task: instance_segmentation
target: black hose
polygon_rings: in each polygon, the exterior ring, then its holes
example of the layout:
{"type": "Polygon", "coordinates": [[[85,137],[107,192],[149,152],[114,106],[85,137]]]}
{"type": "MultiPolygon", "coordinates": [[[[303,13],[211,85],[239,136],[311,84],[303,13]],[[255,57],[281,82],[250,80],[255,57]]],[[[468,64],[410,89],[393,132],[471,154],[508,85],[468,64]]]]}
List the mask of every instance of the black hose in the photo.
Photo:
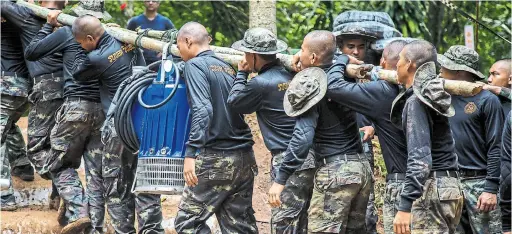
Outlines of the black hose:
{"type": "Polygon", "coordinates": [[[153,109],[158,108],[166,104],[176,93],[179,83],[180,78],[179,73],[180,72],[177,66],[173,64],[176,74],[175,86],[169,95],[161,102],[155,105],[148,105],[143,102],[142,97],[144,92],[153,82],[157,77],[157,73],[151,70],[155,66],[161,63],[161,61],[157,61],[133,73],[132,76],[122,82],[114,98],[115,108],[114,115],[114,126],[118,136],[124,145],[133,152],[138,152],[140,145],[133,123],[132,114],[131,116],[133,105],[135,100],[138,100],[140,105],[144,108],[149,109],[153,109]]]}
{"type": "Polygon", "coordinates": [[[160,107],[164,105],[170,100],[172,99],[172,98],[175,94],[178,88],[179,83],[180,79],[179,72],[176,67],[175,70],[177,75],[175,80],[174,87],[170,94],[161,102],[157,104],[153,105],[148,105],[144,102],[142,98],[143,94],[147,88],[147,86],[141,89],[138,93],[138,100],[140,105],[147,109],[155,109],[160,107]]]}
{"type": "Polygon", "coordinates": [[[163,60],[160,60],[156,61],[148,65],[147,64],[147,68],[150,70],[154,70],[153,69],[156,65],[160,65],[162,61],[163,60]]]}
{"type": "Polygon", "coordinates": [[[140,144],[134,127],[131,113],[134,102],[137,98],[136,96],[140,90],[152,84],[158,73],[151,71],[146,67],[141,70],[134,73],[131,77],[127,79],[121,84],[114,101],[116,104],[114,115],[114,127],[121,141],[130,151],[135,152],[139,151],[140,144]]]}

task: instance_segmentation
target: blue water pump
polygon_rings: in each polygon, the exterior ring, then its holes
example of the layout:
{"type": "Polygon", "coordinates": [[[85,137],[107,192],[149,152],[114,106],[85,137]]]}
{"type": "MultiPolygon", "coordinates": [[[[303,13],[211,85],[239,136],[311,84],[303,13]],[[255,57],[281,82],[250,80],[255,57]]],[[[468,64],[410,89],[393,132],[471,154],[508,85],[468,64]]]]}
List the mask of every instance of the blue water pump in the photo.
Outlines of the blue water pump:
{"type": "Polygon", "coordinates": [[[180,76],[180,72],[171,56],[167,57],[164,48],[164,53],[157,76],[152,83],[138,91],[138,100],[133,102],[131,115],[135,132],[140,143],[135,183],[132,189],[133,193],[177,194],[181,194],[184,186],[183,167],[185,148],[185,143],[188,138],[190,129],[189,108],[184,80],[180,76]]]}

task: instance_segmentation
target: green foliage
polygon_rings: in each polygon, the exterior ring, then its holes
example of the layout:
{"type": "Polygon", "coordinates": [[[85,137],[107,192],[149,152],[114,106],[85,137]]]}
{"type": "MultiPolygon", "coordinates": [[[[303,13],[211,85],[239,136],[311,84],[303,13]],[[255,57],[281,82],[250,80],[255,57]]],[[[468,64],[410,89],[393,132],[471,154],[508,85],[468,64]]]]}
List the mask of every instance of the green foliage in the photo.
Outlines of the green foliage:
{"type": "MultiPolygon", "coordinates": [[[[245,31],[248,27],[248,12],[249,4],[245,1],[161,1],[159,13],[172,21],[178,29],[187,22],[194,21],[201,23],[206,27],[212,36],[214,44],[221,46],[229,46],[235,41],[242,37],[245,31]]],[[[107,10],[113,17],[115,22],[123,27],[125,27],[129,19],[120,9],[121,1],[106,1],[107,10]]],[[[144,12],[144,2],[140,1],[133,1],[133,16],[136,16],[144,12]]]]}
{"type": "MultiPolygon", "coordinates": [[[[477,26],[463,16],[448,8],[438,1],[379,1],[375,0],[365,1],[316,1],[278,0],[276,4],[278,37],[287,42],[291,48],[300,48],[303,37],[312,30],[331,30],[334,18],[340,13],[347,10],[358,10],[381,11],[387,12],[392,18],[397,28],[406,36],[426,39],[438,47],[439,54],[445,52],[451,45],[464,44],[464,25],[473,24],[476,31],[477,26]]],[[[244,32],[248,27],[248,1],[172,1],[166,0],[161,2],[159,12],[173,21],[176,26],[180,27],[187,22],[196,21],[205,25],[214,39],[213,44],[220,46],[230,46],[233,42],[242,38],[244,32]]],[[[479,19],[499,34],[507,38],[511,39],[511,30],[508,22],[511,18],[511,4],[506,1],[479,2],[471,1],[453,1],[454,5],[476,18],[476,9],[479,4],[479,19]]],[[[477,50],[481,56],[482,65],[480,69],[485,75],[493,62],[500,58],[510,57],[511,45],[498,38],[479,26],[477,50]]],[[[113,21],[124,27],[129,18],[119,9],[124,0],[112,0],[106,2],[107,11],[114,17],[113,21]]],[[[143,1],[132,1],[134,15],[142,14],[144,10],[143,1]]]]}
{"type": "Polygon", "coordinates": [[[372,142],[374,153],[374,173],[375,181],[374,185],[375,193],[375,205],[378,210],[382,209],[384,202],[384,197],[386,187],[385,182],[385,176],[387,175],[387,171],[384,162],[380,145],[377,139],[373,139],[372,142]]]}

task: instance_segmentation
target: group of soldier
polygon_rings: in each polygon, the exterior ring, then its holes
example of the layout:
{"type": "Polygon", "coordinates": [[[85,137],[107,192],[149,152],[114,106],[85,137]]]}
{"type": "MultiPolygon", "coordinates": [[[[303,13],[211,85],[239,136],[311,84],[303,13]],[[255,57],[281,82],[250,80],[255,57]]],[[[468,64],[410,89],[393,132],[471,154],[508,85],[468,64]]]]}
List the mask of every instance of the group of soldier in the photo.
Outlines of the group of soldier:
{"type": "MultiPolygon", "coordinates": [[[[276,56],[288,46],[267,29],[251,28],[231,47],[246,54],[236,69],[215,55],[210,47],[211,37],[204,26],[194,21],[180,27],[176,43],[184,63],[182,71],[186,84],[190,113],[191,128],[186,147],[183,169],[186,184],[175,221],[177,233],[210,233],[206,220],[215,214],[222,233],[258,233],[252,202],[254,179],[258,172],[254,153],[251,129],[243,118],[245,114],[256,113],[265,145],[272,155],[271,176],[272,183],[267,199],[272,207],[271,228],[273,233],[376,233],[376,214],[373,203],[373,155],[370,138],[377,134],[387,171],[383,212],[385,233],[510,233],[510,86],[512,77],[510,59],[499,60],[492,66],[485,90],[472,97],[452,95],[444,89],[445,79],[472,82],[482,81],[485,77],[479,70],[479,54],[466,46],[451,46],[442,56],[431,43],[420,39],[408,43],[397,38],[384,48],[379,64],[381,69],[396,71],[399,85],[378,79],[379,73],[372,73],[373,81],[362,83],[346,76],[348,64],[371,63],[366,55],[372,37],[348,31],[335,34],[329,31],[315,30],[305,36],[300,51],[293,57],[291,70],[285,68],[276,56]],[[442,70],[438,76],[436,65],[442,70]]],[[[140,49],[117,40],[106,32],[101,23],[107,16],[102,1],[84,1],[72,10],[79,16],[71,26],[62,26],[56,21],[64,1],[41,1],[41,6],[51,9],[47,19],[40,19],[29,9],[8,1],[1,1],[2,31],[1,117],[2,139],[2,178],[10,178],[9,160],[13,150],[12,142],[22,137],[16,122],[29,106],[29,115],[27,161],[13,163],[13,172],[27,170],[26,179],[30,180],[30,163],[41,177],[51,180],[54,188],[50,200],[60,197],[58,222],[64,226],[62,233],[103,233],[106,209],[116,233],[135,233],[135,213],[140,233],[163,233],[160,195],[131,192],[137,163],[136,155],[126,149],[105,118],[119,85],[132,74],[132,67],[147,65],[140,49]],[[82,186],[77,171],[83,159],[87,184],[82,186]]],[[[12,187],[2,192],[2,210],[15,210],[16,206],[12,187]]]]}

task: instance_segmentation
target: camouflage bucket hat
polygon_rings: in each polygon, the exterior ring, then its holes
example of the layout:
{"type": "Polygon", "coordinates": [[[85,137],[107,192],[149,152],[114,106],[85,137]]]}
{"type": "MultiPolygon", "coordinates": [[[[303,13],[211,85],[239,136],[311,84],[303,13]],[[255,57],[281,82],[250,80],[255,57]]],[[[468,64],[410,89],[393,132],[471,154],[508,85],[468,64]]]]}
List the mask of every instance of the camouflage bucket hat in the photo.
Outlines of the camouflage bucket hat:
{"type": "Polygon", "coordinates": [[[93,16],[99,19],[108,20],[112,18],[110,14],[106,11],[105,12],[104,0],[80,0],[79,5],[72,8],[73,12],[79,16],[88,15],[89,15],[93,16]]]}
{"type": "Polygon", "coordinates": [[[325,95],[327,88],[327,74],[321,69],[316,67],[312,67],[301,71],[294,76],[285,94],[285,97],[283,101],[284,109],[287,115],[293,117],[297,116],[305,112],[320,101],[325,95]]]}
{"type": "Polygon", "coordinates": [[[438,54],[438,61],[442,67],[450,70],[457,71],[466,71],[471,73],[477,76],[481,79],[484,79],[485,77],[482,73],[478,71],[479,69],[479,56],[477,52],[465,46],[456,45],[451,47],[443,54],[438,54]]]}
{"type": "Polygon", "coordinates": [[[444,79],[437,77],[435,63],[433,62],[427,62],[418,68],[414,76],[413,89],[414,94],[425,104],[440,114],[447,117],[452,117],[455,113],[453,106],[451,104],[451,95],[445,91],[444,86],[444,79]]]}
{"type": "Polygon", "coordinates": [[[275,35],[269,30],[264,28],[251,28],[245,32],[243,40],[238,41],[234,43],[231,47],[234,49],[244,52],[259,54],[276,54],[286,50],[288,48],[287,44],[283,41],[277,39],[275,35]]]}

